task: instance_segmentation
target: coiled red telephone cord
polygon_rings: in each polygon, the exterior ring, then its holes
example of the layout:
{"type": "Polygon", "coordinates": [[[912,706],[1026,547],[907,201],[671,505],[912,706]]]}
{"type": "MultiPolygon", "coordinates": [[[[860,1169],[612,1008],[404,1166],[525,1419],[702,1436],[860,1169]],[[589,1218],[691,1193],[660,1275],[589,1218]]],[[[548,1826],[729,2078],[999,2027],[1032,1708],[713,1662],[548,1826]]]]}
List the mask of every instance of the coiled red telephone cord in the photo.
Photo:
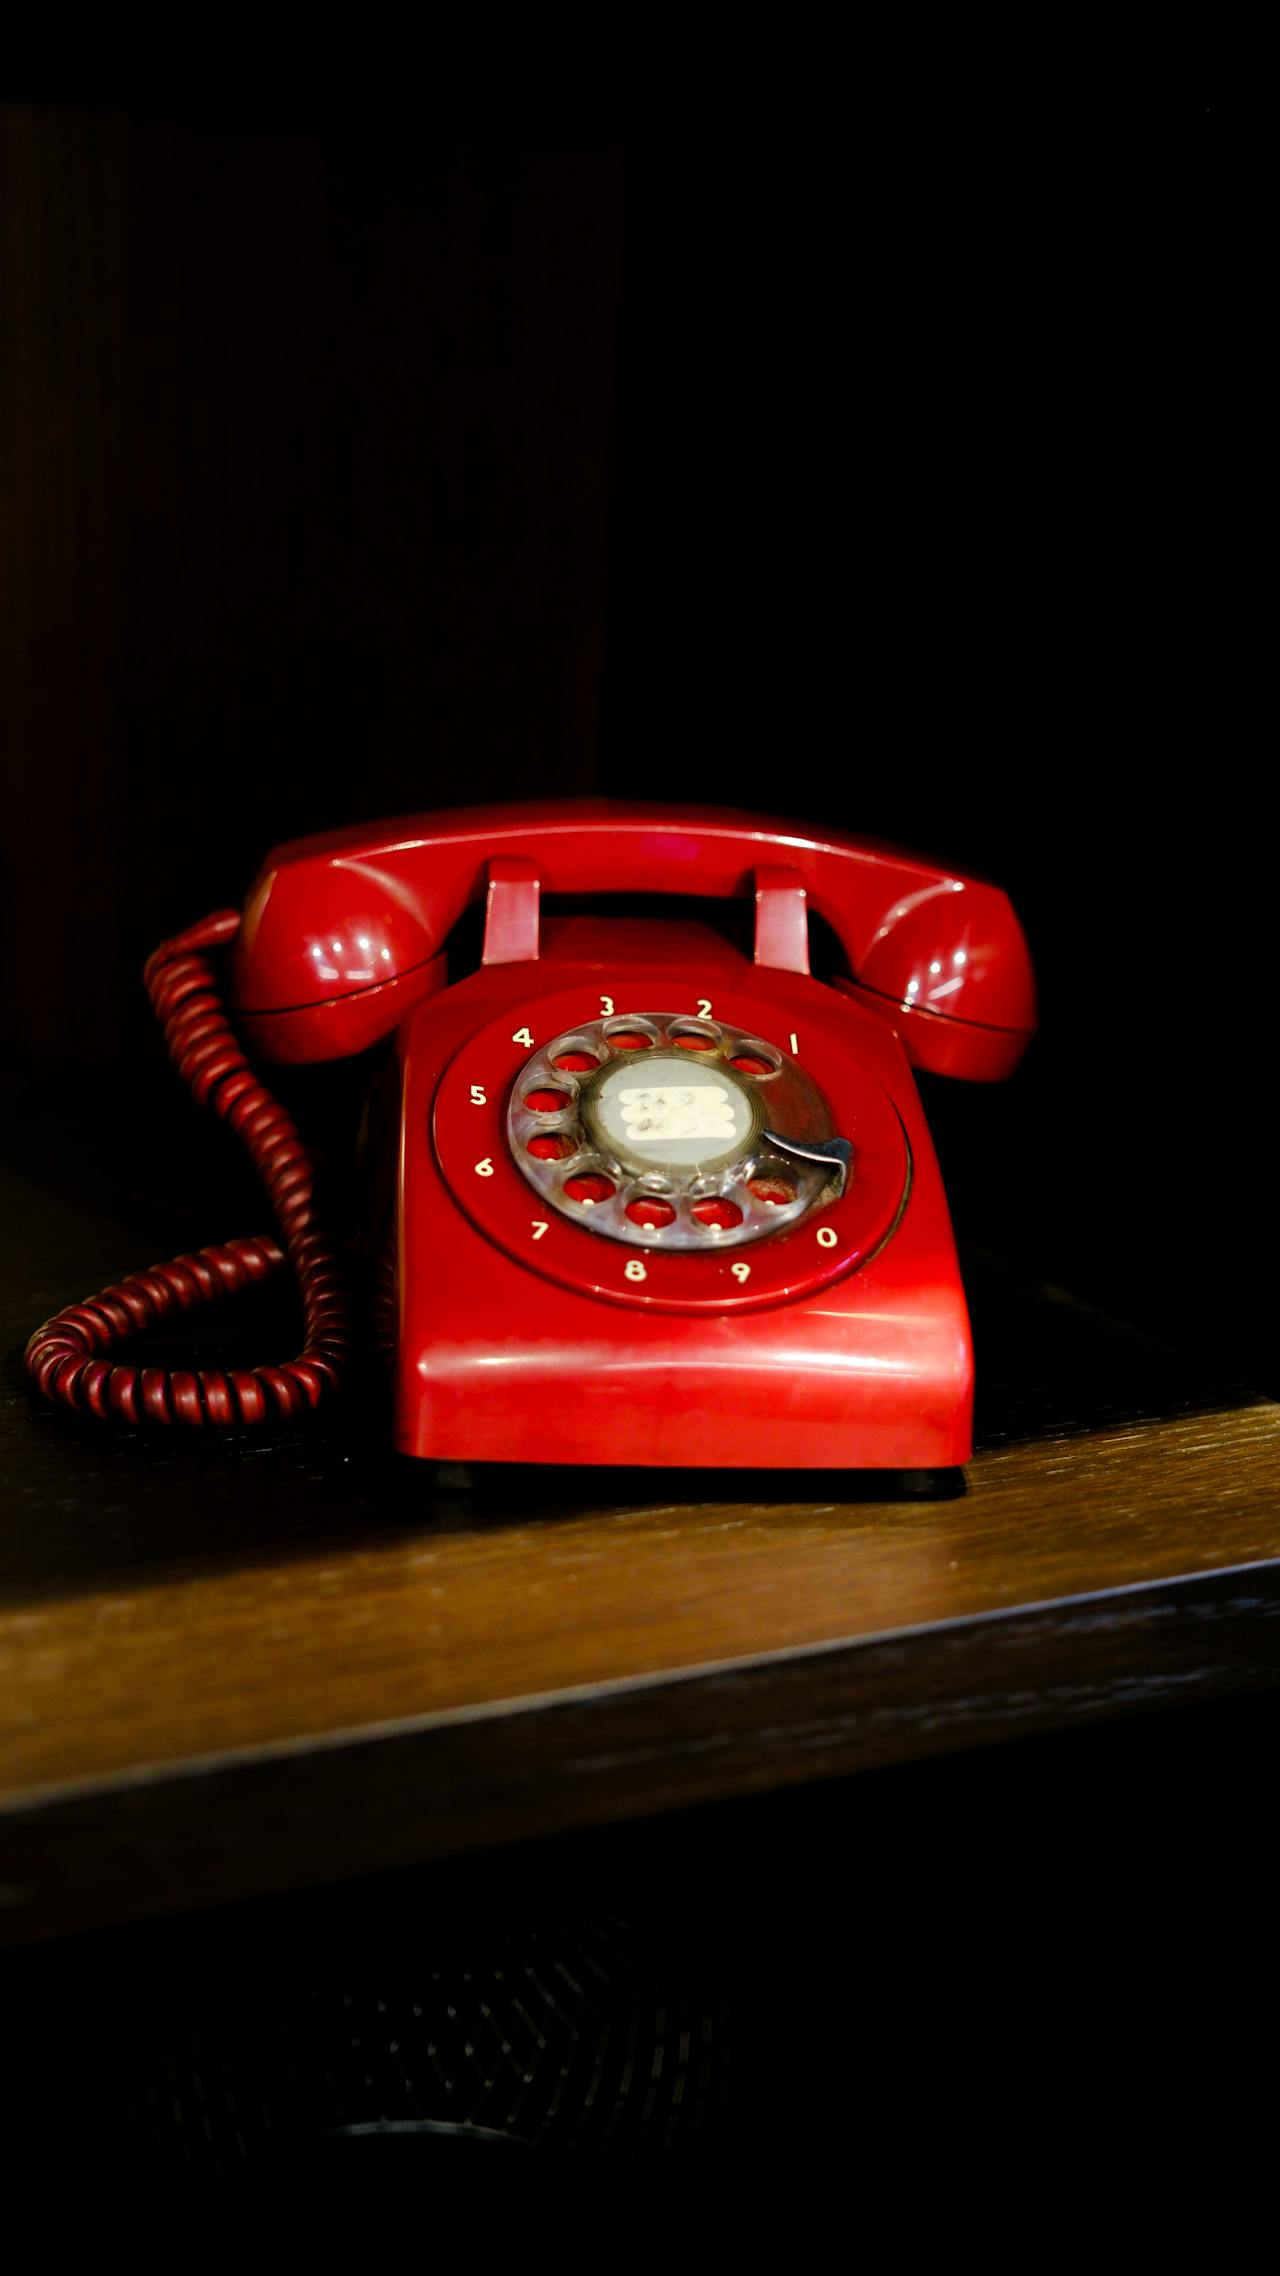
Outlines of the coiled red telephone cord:
{"type": "Polygon", "coordinates": [[[350,1341],[340,1270],[314,1215],[312,1162],[292,1119],[255,1076],[230,1025],[209,950],[227,945],[239,928],[238,913],[224,910],[158,946],[143,973],[172,1058],[197,1099],[230,1125],[246,1147],[271,1200],[283,1248],[270,1236],[236,1240],[153,1266],[57,1314],[33,1333],[24,1355],[28,1376],[47,1398],[100,1420],[227,1429],[300,1419],[337,1386],[350,1341]],[[243,1370],[173,1370],[116,1363],[104,1356],[125,1338],[270,1277],[288,1262],[296,1273],[306,1338],[297,1360],[243,1370]]]}

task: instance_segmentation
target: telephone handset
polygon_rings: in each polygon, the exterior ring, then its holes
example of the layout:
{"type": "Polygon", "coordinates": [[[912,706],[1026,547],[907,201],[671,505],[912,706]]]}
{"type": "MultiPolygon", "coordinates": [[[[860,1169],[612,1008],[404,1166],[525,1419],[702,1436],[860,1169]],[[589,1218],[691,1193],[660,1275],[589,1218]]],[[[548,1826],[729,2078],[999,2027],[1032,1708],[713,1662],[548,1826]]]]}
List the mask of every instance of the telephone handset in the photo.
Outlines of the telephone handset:
{"type": "Polygon", "coordinates": [[[235,1127],[263,1175],[281,1238],[230,1243],[150,1270],[46,1322],[28,1345],[28,1372],[47,1395],[103,1419],[233,1427],[308,1413],[338,1382],[349,1338],[340,1276],[315,1215],[306,1147],[252,1064],[335,1059],[396,1035],[398,1110],[388,1147],[385,1273],[399,1449],[436,1460],[939,1469],[968,1458],[972,1388],[970,1333],[940,1177],[910,1068],[992,1081],[1013,1071],[1036,1024],[1031,960],[1014,913],[998,887],[874,841],[728,811],[577,800],[437,813],[300,840],[269,856],[242,914],[223,912],[156,951],[146,977],[175,1059],[197,1095],[235,1127]],[[240,1371],[140,1369],[103,1356],[128,1334],[283,1266],[298,1274],[307,1338],[298,1360],[240,1371]],[[751,955],[703,920],[547,913],[542,895],[746,897],[755,905],[751,955]],[[445,948],[456,923],[474,902],[485,906],[479,967],[449,984],[445,948]],[[849,971],[819,981],[809,972],[809,912],[833,930],[849,971]],[[213,951],[230,949],[230,1022],[213,951]]]}

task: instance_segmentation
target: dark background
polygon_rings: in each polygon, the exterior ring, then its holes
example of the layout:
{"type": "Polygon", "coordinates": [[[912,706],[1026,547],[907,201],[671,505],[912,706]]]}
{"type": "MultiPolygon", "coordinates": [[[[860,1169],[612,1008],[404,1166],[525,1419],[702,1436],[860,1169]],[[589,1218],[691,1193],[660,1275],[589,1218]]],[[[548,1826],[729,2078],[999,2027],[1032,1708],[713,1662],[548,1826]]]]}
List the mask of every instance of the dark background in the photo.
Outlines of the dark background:
{"type": "Polygon", "coordinates": [[[156,937],[240,895],[277,839],[386,812],[588,789],[712,799],[860,827],[971,863],[1006,883],[1029,930],[1043,985],[1043,1037],[1008,1089],[928,1088],[958,1224],[968,1236],[1274,1382],[1270,1297],[1277,1220],[1268,1158],[1271,740],[1248,695],[1258,621],[1258,171],[1251,127],[1206,105],[1135,118],[851,117],[842,135],[760,133],[625,146],[442,144],[415,134],[410,113],[25,101],[0,113],[0,511],[3,515],[3,953],[8,1064],[36,1086],[159,1066],[137,970],[156,937]]]}
{"type": "MultiPolygon", "coordinates": [[[[30,1180],[91,1207],[100,1186],[175,1249],[238,1229],[243,1175],[187,1107],[161,1054],[137,975],[156,939],[242,894],[272,842],[385,812],[594,789],[751,805],[916,843],[1000,878],[1025,918],[1042,982],[1043,1035],[1009,1087],[927,1087],[961,1232],[1280,1391],[1270,1298],[1278,1231],[1270,1160],[1273,730],[1251,691],[1261,612],[1261,175],[1255,126],[1208,106],[1126,116],[889,113],[830,127],[623,146],[439,144],[403,108],[95,100],[0,105],[0,922],[7,1096],[0,1145],[30,1180]]],[[[1243,2119],[1255,2036],[1270,2029],[1264,1834],[1274,1720],[1251,1701],[848,1783],[555,1851],[404,1882],[415,1970],[473,1942],[477,1891],[498,1893],[525,1938],[564,1897],[599,1914],[661,1900],[663,1966],[704,1929],[717,1961],[689,1963],[696,1992],[755,1985],[761,2036],[746,2082],[751,2201],[782,2172],[847,2174],[854,2212],[891,2177],[898,2225],[930,2196],[989,2227],[1015,2173],[1031,2174],[1057,2217],[1112,2157],[1145,2205],[1181,2192],[1217,2106],[1243,2119]],[[1140,2108],[1165,2129],[1160,2163],[1142,2164],[1140,2108]]],[[[205,2109],[193,2014],[229,2079],[292,2014],[274,1955],[314,1934],[333,2001],[385,1990],[388,1892],[359,1886],[265,1922],[251,1911],[98,1941],[26,1961],[10,2075],[30,2138],[82,2158],[134,2076],[205,2109]],[[223,1970],[247,2008],[243,2049],[221,2052],[223,1970]]]]}

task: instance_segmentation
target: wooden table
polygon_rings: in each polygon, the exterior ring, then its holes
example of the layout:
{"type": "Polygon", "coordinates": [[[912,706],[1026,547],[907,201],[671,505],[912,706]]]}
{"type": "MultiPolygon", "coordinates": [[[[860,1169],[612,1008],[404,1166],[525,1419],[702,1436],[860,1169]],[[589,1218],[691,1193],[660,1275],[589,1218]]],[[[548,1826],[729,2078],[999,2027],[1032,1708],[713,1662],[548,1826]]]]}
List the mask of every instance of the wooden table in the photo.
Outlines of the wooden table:
{"type": "Polygon", "coordinates": [[[560,1829],[616,1820],[1276,1682],[1280,1659],[1280,1406],[1211,1381],[1141,1337],[976,1253],[966,1258],[981,1375],[979,1446],[961,1498],[903,1503],[876,1480],[724,1473],[498,1473],[466,1492],[382,1450],[378,1419],[357,1400],[331,1428],[292,1440],[220,1444],[96,1431],[31,1404],[19,1368],[20,1343],[34,1320],[139,1261],[139,1228],[50,1190],[31,1164],[0,1179],[5,1274],[0,1636],[3,1925],[12,1941],[381,1869],[560,1829]]]}

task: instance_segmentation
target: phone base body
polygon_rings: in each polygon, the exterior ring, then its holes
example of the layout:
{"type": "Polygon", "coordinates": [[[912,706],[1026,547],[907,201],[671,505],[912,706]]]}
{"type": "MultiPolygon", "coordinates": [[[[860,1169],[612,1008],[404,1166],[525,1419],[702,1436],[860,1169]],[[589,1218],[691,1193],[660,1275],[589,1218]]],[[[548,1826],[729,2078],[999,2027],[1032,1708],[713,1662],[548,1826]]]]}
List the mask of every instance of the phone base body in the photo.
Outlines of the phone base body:
{"type": "MultiPolygon", "coordinates": [[[[419,1006],[401,1029],[399,1141],[391,1238],[395,1260],[395,1444],[404,1453],[432,1461],[726,1470],[954,1471],[971,1453],[973,1365],[969,1322],[939,1170],[891,1006],[855,1001],[804,975],[753,966],[706,927],[609,925],[571,918],[552,928],[538,962],[486,968],[419,1006]],[[904,1131],[911,1172],[898,1218],[873,1255],[809,1293],[751,1307],[674,1311],[655,1301],[614,1301],[548,1276],[533,1245],[524,1259],[484,1232],[484,1210],[500,1179],[522,1181],[478,1111],[475,1152],[495,1167],[460,1199],[442,1166],[434,1131],[439,1094],[467,1040],[509,1008],[512,1028],[537,1017],[538,1000],[580,990],[582,1018],[610,999],[623,1011],[685,1007],[728,990],[749,995],[761,1034],[821,1038],[802,1057],[818,1084],[834,1049],[891,1098],[904,1131]]],[[[595,1255],[620,1247],[576,1226],[568,1236],[595,1255]]],[[[509,1078],[517,1075],[522,1050],[513,1034],[509,1078]]]]}

